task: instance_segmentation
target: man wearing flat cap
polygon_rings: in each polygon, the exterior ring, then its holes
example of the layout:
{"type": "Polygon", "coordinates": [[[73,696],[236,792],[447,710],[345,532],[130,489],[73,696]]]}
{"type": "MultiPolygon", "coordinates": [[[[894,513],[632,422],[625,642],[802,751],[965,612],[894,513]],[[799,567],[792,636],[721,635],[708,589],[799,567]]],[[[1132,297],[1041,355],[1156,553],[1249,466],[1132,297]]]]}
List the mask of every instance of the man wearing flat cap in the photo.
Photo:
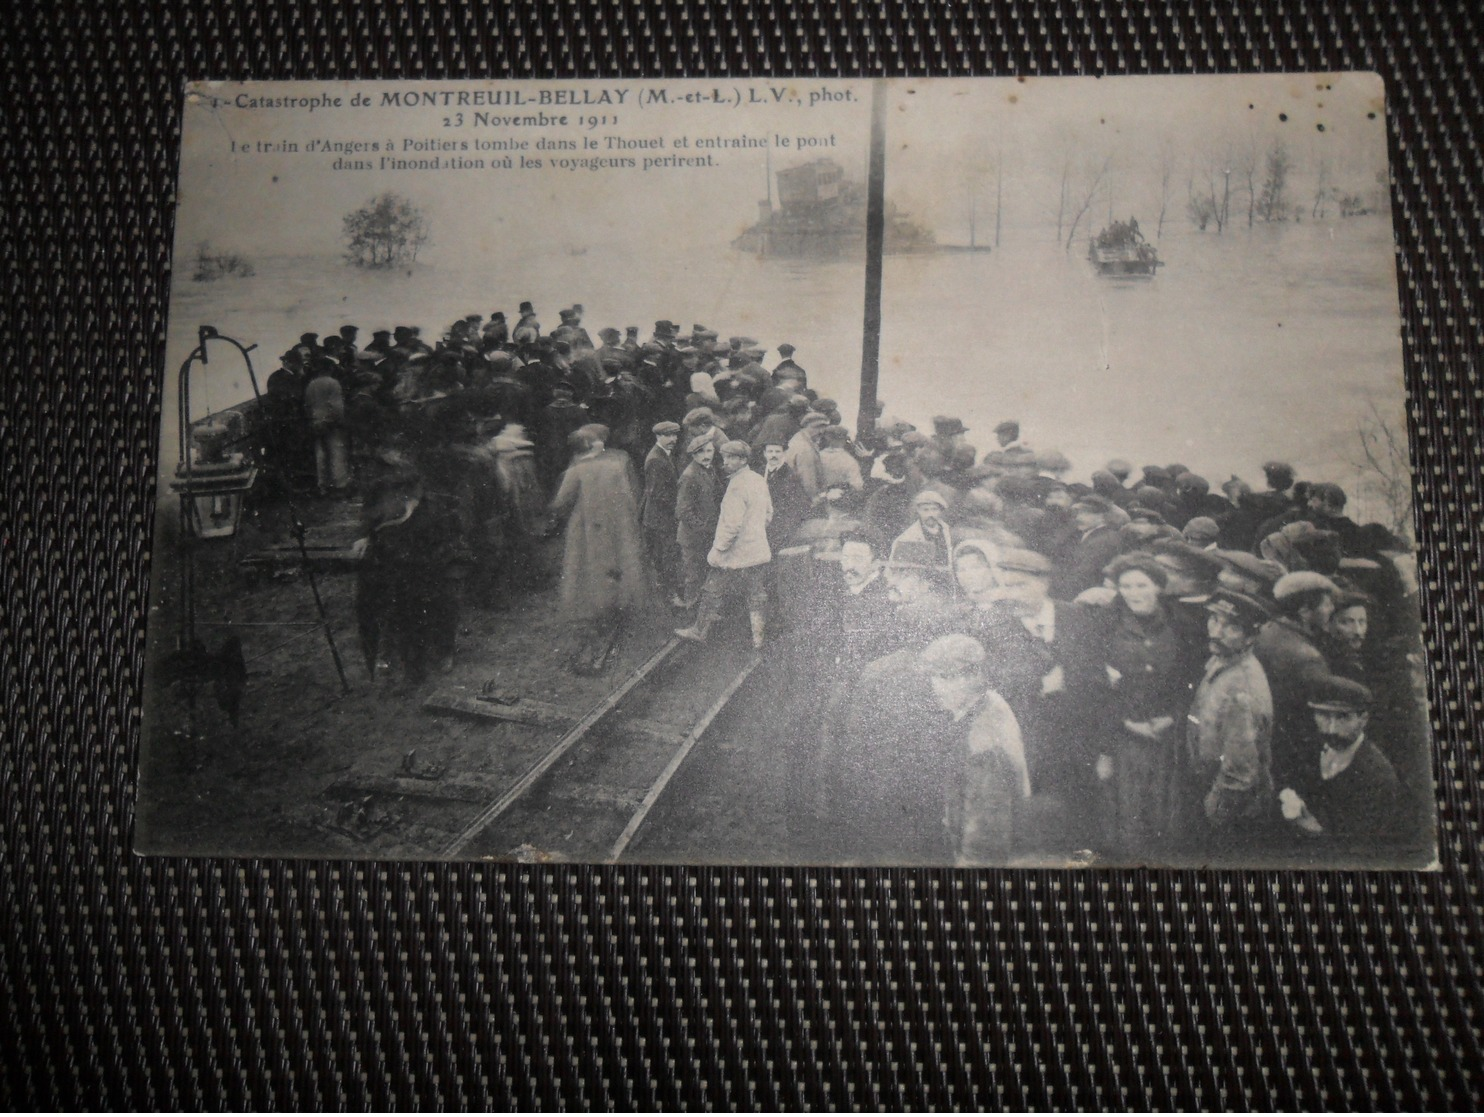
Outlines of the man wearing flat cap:
{"type": "Polygon", "coordinates": [[[1052,585],[1053,596],[1068,602],[1084,591],[1102,583],[1102,571],[1122,549],[1119,533],[1109,522],[1113,505],[1103,497],[1089,493],[1076,498],[1072,503],[1071,512],[1080,535],[1071,548],[1052,585]]]}
{"type": "Polygon", "coordinates": [[[680,552],[680,595],[671,602],[679,608],[693,608],[699,603],[703,584],[707,575],[706,556],[714,539],[719,512],[720,490],[713,464],[717,446],[708,431],[690,437],[685,449],[688,462],[678,480],[676,501],[677,541],[680,552]]]}
{"type": "Polygon", "coordinates": [[[1262,837],[1277,817],[1270,760],[1274,709],[1267,675],[1253,653],[1254,642],[1268,615],[1264,606],[1255,599],[1228,589],[1218,589],[1206,603],[1209,658],[1192,702],[1180,768],[1175,814],[1174,837],[1194,856],[1226,859],[1262,837]]]}
{"type": "Polygon", "coordinates": [[[910,545],[908,550],[926,553],[926,547],[931,547],[932,558],[928,565],[951,573],[951,556],[956,542],[952,528],[945,518],[949,503],[946,496],[939,488],[930,486],[918,492],[912,499],[912,509],[917,518],[894,539],[893,550],[902,545],[910,545]]]}
{"type": "Polygon", "coordinates": [[[1263,629],[1253,651],[1265,670],[1271,688],[1276,721],[1273,739],[1273,774],[1280,787],[1291,783],[1306,764],[1312,750],[1313,726],[1307,707],[1308,696],[1334,673],[1320,648],[1333,613],[1338,588],[1328,577],[1309,570],[1286,574],[1272,586],[1277,617],[1263,629]]]}
{"type": "Polygon", "coordinates": [[[704,643],[713,624],[720,619],[725,600],[739,593],[746,594],[754,649],[759,649],[764,645],[768,566],[772,557],[766,530],[773,515],[766,481],[749,467],[751,448],[744,442],[732,440],[722,445],[723,466],[730,479],[722,501],[714,539],[706,560],[710,569],[703,587],[696,623],[676,631],[677,636],[704,643]]]}
{"type": "Polygon", "coordinates": [[[661,599],[669,599],[675,591],[676,539],[676,504],[679,475],[673,459],[681,430],[680,425],[669,420],[654,424],[652,431],[655,441],[644,462],[644,491],[641,503],[640,517],[651,567],[661,599]]]}
{"type": "Polygon", "coordinates": [[[1400,785],[1392,765],[1367,733],[1372,705],[1372,691],[1358,682],[1333,676],[1314,687],[1306,701],[1315,730],[1316,747],[1293,782],[1280,788],[1279,799],[1283,817],[1303,834],[1345,841],[1385,840],[1394,836],[1399,822],[1400,785]]]}
{"type": "Polygon", "coordinates": [[[1048,557],[1028,549],[1009,547],[999,550],[993,568],[998,587],[992,607],[974,612],[970,632],[981,640],[988,654],[987,672],[992,687],[1006,699],[1015,714],[1024,739],[1032,794],[1036,798],[1040,837],[1033,840],[1045,850],[1065,853],[1095,843],[1097,728],[1103,720],[1098,708],[1108,692],[1104,660],[1104,619],[1101,610],[1053,599],[1049,592],[1054,570],[1048,557]]]}
{"type": "Polygon", "coordinates": [[[785,452],[785,460],[799,482],[805,494],[812,502],[819,497],[823,489],[823,465],[819,449],[823,429],[829,425],[826,417],[816,412],[808,411],[802,416],[798,430],[791,438],[785,452]]]}

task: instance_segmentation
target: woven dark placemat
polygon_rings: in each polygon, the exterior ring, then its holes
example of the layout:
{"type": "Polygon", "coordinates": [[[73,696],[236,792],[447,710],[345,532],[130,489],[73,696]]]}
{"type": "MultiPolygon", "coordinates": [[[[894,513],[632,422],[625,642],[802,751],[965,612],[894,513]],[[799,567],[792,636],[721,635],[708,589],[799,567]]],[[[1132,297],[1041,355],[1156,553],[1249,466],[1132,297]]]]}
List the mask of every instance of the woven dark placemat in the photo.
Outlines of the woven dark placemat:
{"type": "Polygon", "coordinates": [[[800,2],[795,5],[561,2],[505,11],[465,2],[418,5],[221,3],[30,5],[18,18],[3,73],[5,352],[0,440],[0,695],[0,1106],[25,1108],[416,1107],[1450,1107],[1476,1104],[1481,1092],[1479,616],[1481,122],[1479,17],[1429,3],[1093,4],[1086,0],[977,6],[800,2]],[[1443,871],[1435,875],[1115,872],[1086,873],[522,868],[139,859],[131,855],[144,621],[181,89],[187,78],[1167,73],[1377,69],[1388,82],[1407,379],[1415,406],[1423,597],[1430,619],[1443,871]]]}

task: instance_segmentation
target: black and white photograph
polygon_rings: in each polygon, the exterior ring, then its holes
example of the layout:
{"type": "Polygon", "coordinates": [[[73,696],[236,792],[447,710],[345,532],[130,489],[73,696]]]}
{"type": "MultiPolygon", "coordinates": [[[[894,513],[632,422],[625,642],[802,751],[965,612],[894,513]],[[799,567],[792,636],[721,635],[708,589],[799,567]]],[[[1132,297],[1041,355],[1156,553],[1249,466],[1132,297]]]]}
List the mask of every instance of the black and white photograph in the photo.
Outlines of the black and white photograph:
{"type": "Polygon", "coordinates": [[[1373,73],[1203,77],[193,83],[185,94],[153,536],[136,845],[141,854],[655,864],[1436,869],[1436,818],[1383,86],[1373,73]]]}

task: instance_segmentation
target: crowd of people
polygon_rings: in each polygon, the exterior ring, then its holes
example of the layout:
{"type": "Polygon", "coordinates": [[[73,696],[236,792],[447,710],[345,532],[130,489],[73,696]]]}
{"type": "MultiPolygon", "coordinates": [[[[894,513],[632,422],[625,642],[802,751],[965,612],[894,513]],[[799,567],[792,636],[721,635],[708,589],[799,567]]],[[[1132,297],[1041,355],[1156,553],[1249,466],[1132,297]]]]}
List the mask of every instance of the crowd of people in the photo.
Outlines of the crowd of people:
{"type": "Polygon", "coordinates": [[[496,608],[559,579],[559,608],[573,631],[572,671],[603,672],[627,629],[664,616],[685,641],[745,640],[781,666],[774,728],[789,789],[791,829],[802,856],[873,863],[988,864],[1097,855],[1133,864],[1259,861],[1312,853],[1318,863],[1363,863],[1378,852],[1430,849],[1431,771],[1420,694],[1420,635],[1408,546],[1381,525],[1352,522],[1340,485],[1301,480],[1286,463],[1267,462],[1260,490],[1233,476],[1217,489],[1181,464],[1133,466],[1115,459],[1080,483],[1064,455],[1032,447],[1008,419],[982,454],[959,419],[939,415],[928,432],[877,409],[849,430],[835,401],[818,396],[787,343],[769,368],[759,341],[660,320],[646,341],[635,327],[602,329],[594,345],[574,305],[548,334],[527,302],[511,328],[502,313],[460,319],[432,346],[411,326],[376,332],[364,347],[353,325],[324,340],[306,333],[268,379],[256,439],[270,476],[360,498],[364,510],[357,606],[367,667],[418,684],[454,660],[461,609],[496,608]],[[543,539],[563,535],[561,569],[547,569],[543,539]]]}

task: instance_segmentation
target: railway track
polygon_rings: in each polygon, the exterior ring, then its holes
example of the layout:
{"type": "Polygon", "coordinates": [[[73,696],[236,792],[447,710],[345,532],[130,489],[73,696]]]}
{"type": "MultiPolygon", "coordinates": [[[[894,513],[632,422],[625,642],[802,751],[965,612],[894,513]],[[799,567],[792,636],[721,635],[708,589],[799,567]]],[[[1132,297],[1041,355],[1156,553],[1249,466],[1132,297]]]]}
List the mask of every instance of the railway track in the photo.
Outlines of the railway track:
{"type": "Polygon", "coordinates": [[[480,808],[438,852],[446,859],[475,858],[586,861],[619,861],[644,829],[678,771],[763,660],[751,649],[720,642],[699,645],[672,637],[539,754],[521,775],[480,808]]]}

